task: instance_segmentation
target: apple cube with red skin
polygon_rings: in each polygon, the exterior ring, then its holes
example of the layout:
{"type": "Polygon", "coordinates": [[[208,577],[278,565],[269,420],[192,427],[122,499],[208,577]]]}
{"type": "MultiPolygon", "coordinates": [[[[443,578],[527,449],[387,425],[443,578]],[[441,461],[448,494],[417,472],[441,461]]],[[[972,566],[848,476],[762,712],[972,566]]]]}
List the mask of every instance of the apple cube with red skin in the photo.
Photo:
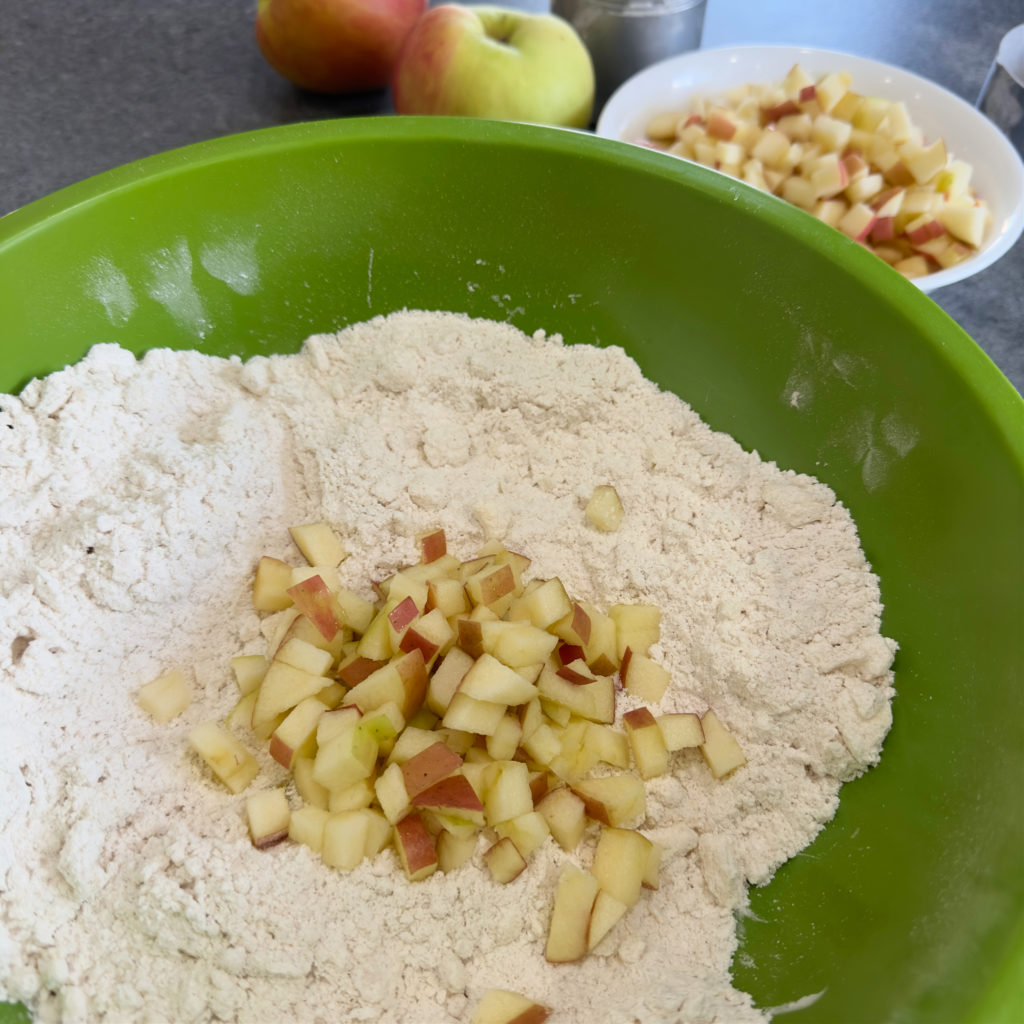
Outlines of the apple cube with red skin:
{"type": "Polygon", "coordinates": [[[583,648],[590,639],[591,631],[591,623],[589,615],[581,604],[574,602],[570,612],[549,627],[550,631],[569,644],[578,645],[583,648]]]}
{"type": "Polygon", "coordinates": [[[487,606],[500,615],[511,602],[515,591],[515,579],[512,567],[506,563],[502,565],[488,565],[465,580],[465,590],[474,604],[487,606]]]}
{"type": "Polygon", "coordinates": [[[434,562],[447,553],[447,543],[444,529],[439,528],[427,531],[417,535],[416,542],[420,550],[422,564],[428,564],[434,562]]]}
{"type": "Polygon", "coordinates": [[[595,682],[596,676],[591,670],[582,657],[561,665],[556,674],[561,678],[574,685],[582,685],[595,682]]]}
{"type": "Polygon", "coordinates": [[[473,1010],[469,1024],[544,1024],[550,1013],[549,1008],[515,992],[499,989],[490,989],[485,992],[473,1010]]]}
{"type": "Polygon", "coordinates": [[[519,599],[516,607],[535,626],[541,629],[545,629],[571,613],[572,606],[561,580],[553,578],[545,581],[519,599]]]}
{"type": "Polygon", "coordinates": [[[259,764],[242,743],[216,722],[206,722],[194,728],[189,735],[189,745],[207,764],[222,783],[233,793],[241,792],[258,774],[259,764]]]}
{"type": "Polygon", "coordinates": [[[560,677],[550,665],[545,665],[537,681],[537,691],[542,697],[562,706],[580,717],[590,720],[609,724],[615,720],[615,703],[614,684],[612,676],[598,675],[593,682],[583,685],[575,685],[560,677]]]}
{"type": "Polygon", "coordinates": [[[327,641],[333,640],[340,627],[338,613],[338,606],[334,594],[327,585],[321,575],[313,575],[288,588],[287,593],[301,613],[307,617],[317,628],[327,641]]]}
{"type": "Polygon", "coordinates": [[[428,669],[439,654],[445,652],[454,640],[455,636],[454,631],[441,611],[435,608],[427,612],[409,624],[399,642],[399,649],[406,653],[418,648],[421,652],[428,669]]]}
{"type": "Polygon", "coordinates": [[[713,775],[718,780],[746,763],[746,757],[737,741],[721,722],[713,711],[709,709],[701,718],[701,725],[706,738],[700,749],[713,775]]]}
{"type": "Polygon", "coordinates": [[[291,769],[297,756],[312,756],[316,749],[317,728],[320,720],[327,710],[321,701],[315,696],[305,699],[295,706],[277,727],[271,736],[269,750],[271,757],[287,769],[291,769]]]}
{"type": "Polygon", "coordinates": [[[468,780],[462,775],[451,775],[437,782],[411,798],[410,803],[414,808],[431,810],[441,814],[451,815],[464,819],[478,827],[483,827],[485,818],[483,805],[468,780]]]}
{"type": "Polygon", "coordinates": [[[251,840],[254,846],[259,849],[264,849],[281,842],[289,836],[290,809],[284,789],[276,789],[254,793],[246,799],[246,817],[251,840]]]}
{"type": "Polygon", "coordinates": [[[504,884],[511,882],[521,874],[526,867],[526,861],[511,838],[506,837],[500,839],[483,853],[484,861],[495,881],[504,884]]]}
{"type": "Polygon", "coordinates": [[[590,873],[570,862],[563,864],[556,889],[545,950],[546,961],[553,963],[565,963],[577,961],[584,957],[588,949],[588,935],[590,918],[599,887],[598,880],[590,873]]]}
{"type": "Polygon", "coordinates": [[[671,680],[671,676],[666,669],[648,656],[627,647],[623,655],[620,674],[624,688],[633,695],[651,703],[657,703],[663,698],[671,680]]]}
{"type": "Polygon", "coordinates": [[[404,762],[400,767],[406,792],[410,799],[415,797],[435,783],[457,771],[462,765],[462,759],[444,743],[439,741],[404,762]]]}
{"type": "Polygon", "coordinates": [[[667,771],[669,762],[669,753],[657,721],[648,708],[642,707],[626,713],[623,717],[624,726],[637,768],[642,778],[649,779],[663,774],[667,771]]]}
{"type": "Polygon", "coordinates": [[[140,687],[136,694],[136,699],[140,707],[160,724],[165,724],[186,710],[191,701],[191,689],[183,673],[179,670],[175,669],[140,687]]]}
{"type": "Polygon", "coordinates": [[[399,821],[394,827],[396,848],[403,868],[409,881],[419,881],[434,873],[438,867],[437,849],[434,838],[426,826],[420,814],[412,812],[399,821]]]}
{"type": "Polygon", "coordinates": [[[645,816],[646,812],[646,793],[643,781],[633,773],[619,773],[600,777],[575,781],[571,785],[572,790],[583,800],[589,817],[604,824],[617,827],[626,825],[645,816]]]}

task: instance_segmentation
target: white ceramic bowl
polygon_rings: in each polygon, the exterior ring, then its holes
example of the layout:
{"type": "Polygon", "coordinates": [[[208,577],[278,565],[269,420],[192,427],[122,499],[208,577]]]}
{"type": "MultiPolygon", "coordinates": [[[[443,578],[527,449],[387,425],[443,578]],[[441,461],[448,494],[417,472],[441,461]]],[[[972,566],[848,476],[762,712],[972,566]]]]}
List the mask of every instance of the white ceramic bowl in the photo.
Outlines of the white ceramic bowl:
{"type": "Polygon", "coordinates": [[[966,278],[991,265],[1011,248],[1024,228],[1024,165],[1014,148],[996,126],[966,102],[935,83],[894,66],[850,54],[795,46],[737,46],[695,51],[655,64],[627,80],[611,97],[600,114],[596,130],[599,136],[632,142],[642,138],[647,118],[661,111],[684,107],[691,95],[713,96],[741,83],[777,83],[796,62],[813,78],[832,71],[849,71],[853,90],[905,102],[912,119],[928,138],[942,137],[951,153],[973,165],[972,184],[978,196],[986,200],[993,218],[984,244],[977,253],[957,265],[914,280],[926,292],[966,278]]]}

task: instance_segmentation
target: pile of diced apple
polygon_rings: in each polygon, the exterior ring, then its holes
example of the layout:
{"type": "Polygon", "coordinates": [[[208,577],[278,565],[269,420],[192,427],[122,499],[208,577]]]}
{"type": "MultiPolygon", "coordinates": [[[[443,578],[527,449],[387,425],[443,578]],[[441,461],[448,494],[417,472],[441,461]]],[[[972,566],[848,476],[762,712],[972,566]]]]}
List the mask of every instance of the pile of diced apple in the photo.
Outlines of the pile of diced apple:
{"type": "Polygon", "coordinates": [[[526,578],[530,559],[493,542],[464,562],[449,553],[443,530],[419,536],[419,561],[372,585],[372,601],[341,584],[337,567],[346,554],[329,525],[311,524],[290,531],[309,565],[298,568],[271,556],[260,559],[253,584],[253,604],[258,611],[281,613],[266,655],[240,655],[231,661],[241,697],[224,724],[209,721],[192,730],[190,744],[231,792],[242,792],[258,774],[258,763],[241,737],[268,744],[270,756],[291,772],[297,798],[280,786],[249,795],[246,810],[252,842],[262,849],[289,838],[309,846],[329,866],[348,871],[392,844],[410,881],[465,865],[483,844],[482,860],[497,883],[512,882],[540,846],[552,840],[566,851],[575,851],[593,822],[600,832],[591,866],[585,870],[568,862],[556,890],[546,955],[551,962],[575,961],[595,946],[648,888],[656,888],[661,849],[636,829],[645,821],[646,780],[669,771],[675,751],[700,750],[717,779],[745,763],[743,753],[713,712],[654,714],[648,706],[663,699],[670,675],[649,653],[660,637],[660,609],[648,604],[618,604],[607,611],[571,598],[558,578],[526,578]],[[617,716],[617,697],[623,689],[636,707],[617,716]]]}
{"type": "Polygon", "coordinates": [[[911,120],[905,102],[855,93],[848,73],[830,73],[815,81],[797,64],[778,85],[741,85],[714,102],[698,97],[687,110],[659,113],[647,123],[644,143],[716,169],[789,201],[866,246],[905,276],[915,277],[953,266],[974,253],[982,243],[991,217],[985,203],[974,195],[970,183],[972,168],[965,160],[952,158],[941,138],[928,142],[911,120]]]}

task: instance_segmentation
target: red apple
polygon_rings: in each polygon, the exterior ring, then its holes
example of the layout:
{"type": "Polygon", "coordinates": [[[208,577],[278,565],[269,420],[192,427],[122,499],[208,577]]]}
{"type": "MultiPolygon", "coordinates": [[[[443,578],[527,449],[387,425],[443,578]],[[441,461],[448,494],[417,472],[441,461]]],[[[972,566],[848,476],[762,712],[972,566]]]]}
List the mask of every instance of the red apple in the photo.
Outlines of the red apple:
{"type": "Polygon", "coordinates": [[[408,33],[427,7],[427,0],[259,0],[255,28],[257,42],[265,58],[276,71],[300,87],[318,92],[337,93],[379,89],[387,85],[399,51],[408,33]]]}

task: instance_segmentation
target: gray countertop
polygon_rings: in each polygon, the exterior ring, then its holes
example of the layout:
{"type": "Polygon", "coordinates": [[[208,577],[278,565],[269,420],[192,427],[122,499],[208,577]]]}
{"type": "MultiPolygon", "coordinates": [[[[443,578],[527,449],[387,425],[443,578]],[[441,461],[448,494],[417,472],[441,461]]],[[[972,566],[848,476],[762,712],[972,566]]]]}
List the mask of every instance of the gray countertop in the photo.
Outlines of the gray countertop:
{"type": "MultiPolygon", "coordinates": [[[[391,112],[387,92],[347,97],[323,97],[296,91],[265,64],[252,35],[256,0],[103,0],[35,0],[5,6],[0,38],[0,215],[87,176],[153,153],[216,136],[295,121],[391,112]]],[[[802,0],[709,0],[703,40],[706,47],[739,43],[791,43],[835,49],[895,63],[931,79],[973,104],[1004,33],[1024,19],[1023,0],[981,0],[970,5],[959,0],[818,0],[813,4],[802,0]]],[[[1000,261],[966,281],[938,290],[932,297],[972,336],[1020,391],[1024,391],[1024,241],[1000,261]]],[[[547,0],[504,0],[505,6],[546,11],[547,0]]]]}

